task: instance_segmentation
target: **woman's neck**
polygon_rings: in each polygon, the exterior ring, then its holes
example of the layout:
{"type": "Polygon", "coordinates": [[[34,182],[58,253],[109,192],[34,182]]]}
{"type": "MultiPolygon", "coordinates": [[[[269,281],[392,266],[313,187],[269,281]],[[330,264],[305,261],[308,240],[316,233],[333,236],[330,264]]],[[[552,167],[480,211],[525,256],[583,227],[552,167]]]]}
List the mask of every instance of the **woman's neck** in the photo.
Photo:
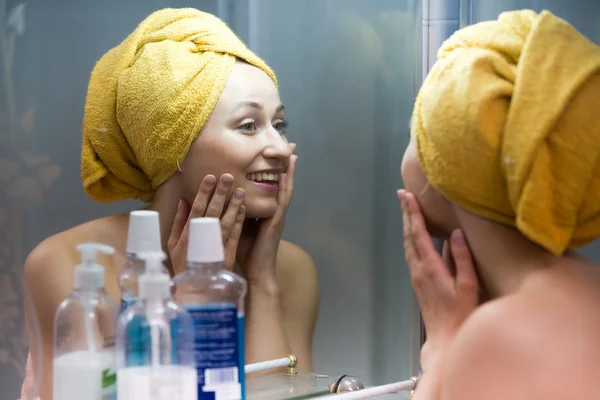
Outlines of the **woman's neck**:
{"type": "Polygon", "coordinates": [[[517,291],[527,278],[534,273],[550,268],[558,258],[525,238],[519,231],[514,228],[487,220],[462,210],[458,210],[457,215],[461,226],[468,240],[474,260],[477,265],[477,272],[487,298],[495,298],[517,291]]]}
{"type": "MultiPolygon", "coordinates": [[[[164,187],[170,183],[168,182],[155,192],[153,201],[146,209],[148,210],[157,211],[159,214],[161,241],[163,250],[168,254],[168,241],[171,234],[172,225],[175,218],[180,197],[179,191],[175,188],[164,187]]],[[[173,270],[168,256],[166,263],[172,274],[173,270]]]]}

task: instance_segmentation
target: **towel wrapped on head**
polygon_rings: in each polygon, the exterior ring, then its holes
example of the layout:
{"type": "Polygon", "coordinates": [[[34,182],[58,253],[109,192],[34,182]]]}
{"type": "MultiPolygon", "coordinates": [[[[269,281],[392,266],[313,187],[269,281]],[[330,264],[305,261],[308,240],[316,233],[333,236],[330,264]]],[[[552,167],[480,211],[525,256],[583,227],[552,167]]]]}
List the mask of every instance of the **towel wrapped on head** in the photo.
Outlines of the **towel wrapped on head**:
{"type": "Polygon", "coordinates": [[[151,14],[124,41],[101,58],[92,72],[87,95],[83,125],[83,139],[81,161],[81,172],[85,192],[96,201],[108,202],[130,199],[152,200],[154,190],[175,173],[201,129],[208,119],[238,59],[260,68],[277,84],[275,75],[265,63],[248,49],[222,21],[210,14],[189,8],[185,9],[164,9],[151,14]]]}
{"type": "Polygon", "coordinates": [[[412,129],[421,166],[429,182],[449,200],[482,217],[515,227],[531,240],[555,254],[562,254],[566,248],[583,246],[600,236],[600,47],[588,40],[569,24],[547,11],[538,14],[529,10],[502,13],[497,21],[479,23],[456,32],[439,50],[437,62],[427,77],[418,95],[414,108],[412,129]]]}

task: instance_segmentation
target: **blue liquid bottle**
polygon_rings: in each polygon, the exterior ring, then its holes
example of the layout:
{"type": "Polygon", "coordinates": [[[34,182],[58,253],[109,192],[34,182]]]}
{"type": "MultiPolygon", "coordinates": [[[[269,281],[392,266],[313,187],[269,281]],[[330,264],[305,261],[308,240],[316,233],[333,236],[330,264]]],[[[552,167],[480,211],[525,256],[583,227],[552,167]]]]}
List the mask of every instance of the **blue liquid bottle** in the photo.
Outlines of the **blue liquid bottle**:
{"type": "Polygon", "coordinates": [[[219,218],[197,218],[190,221],[188,252],[188,270],[176,276],[173,280],[175,288],[174,299],[191,315],[195,329],[195,347],[194,351],[198,383],[198,400],[212,400],[216,399],[235,400],[245,399],[245,376],[244,369],[245,361],[244,330],[245,326],[244,311],[247,283],[242,277],[224,268],[224,256],[219,218]]]}
{"type": "Polygon", "coordinates": [[[139,297],[135,304],[129,306],[118,318],[116,333],[117,400],[197,400],[197,374],[194,361],[194,327],[190,315],[171,299],[170,278],[164,271],[163,261],[166,257],[164,253],[140,253],[138,257],[146,262],[145,272],[139,276],[139,297]]]}

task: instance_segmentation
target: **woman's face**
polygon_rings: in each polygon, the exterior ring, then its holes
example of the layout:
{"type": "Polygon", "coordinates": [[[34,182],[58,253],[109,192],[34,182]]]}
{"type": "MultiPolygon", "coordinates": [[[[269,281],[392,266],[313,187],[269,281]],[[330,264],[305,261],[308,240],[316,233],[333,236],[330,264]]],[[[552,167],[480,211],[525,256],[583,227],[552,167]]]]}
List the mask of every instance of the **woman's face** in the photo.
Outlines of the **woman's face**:
{"type": "Polygon", "coordinates": [[[405,187],[407,191],[415,195],[419,201],[422,211],[429,233],[434,237],[440,239],[447,239],[453,230],[459,226],[452,204],[437,191],[434,187],[430,185],[419,163],[414,135],[411,135],[410,142],[404,154],[401,168],[401,172],[405,187]]]}
{"type": "Polygon", "coordinates": [[[286,170],[291,153],[285,134],[286,123],[284,117],[284,108],[280,100],[278,89],[268,75],[258,68],[238,61],[210,117],[190,149],[181,167],[182,171],[184,198],[191,204],[204,177],[208,174],[213,174],[219,179],[223,174],[228,173],[234,176],[233,188],[240,187],[245,191],[244,201],[247,217],[258,218],[266,218],[273,215],[277,206],[278,174],[286,170]]]}

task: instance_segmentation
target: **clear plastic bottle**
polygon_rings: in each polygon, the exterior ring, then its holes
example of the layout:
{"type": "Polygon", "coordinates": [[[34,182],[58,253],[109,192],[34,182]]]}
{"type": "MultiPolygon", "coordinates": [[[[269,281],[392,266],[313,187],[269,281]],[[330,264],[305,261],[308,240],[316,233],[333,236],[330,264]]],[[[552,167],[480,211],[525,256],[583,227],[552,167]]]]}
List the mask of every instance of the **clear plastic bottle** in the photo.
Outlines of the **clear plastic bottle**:
{"type": "Polygon", "coordinates": [[[105,269],[97,263],[97,252],[113,255],[114,249],[105,245],[93,243],[79,244],[78,249],[82,254],[82,263],[74,268],[74,291],[65,298],[56,311],[54,325],[53,398],[57,400],[116,400],[114,345],[114,332],[118,309],[118,302],[104,290],[105,269]]]}
{"type": "Polygon", "coordinates": [[[242,277],[224,268],[224,256],[219,218],[197,218],[190,221],[188,252],[188,270],[176,276],[173,280],[175,288],[174,299],[186,309],[191,316],[195,327],[195,358],[198,377],[198,400],[217,398],[227,400],[245,399],[244,344],[245,315],[244,310],[247,283],[242,277]]]}
{"type": "Polygon", "coordinates": [[[122,312],[130,305],[136,302],[138,295],[138,278],[144,271],[144,261],[139,259],[138,254],[145,252],[162,252],[159,219],[159,213],[155,211],[139,210],[130,212],[127,243],[127,257],[125,266],[121,269],[118,279],[121,293],[120,310],[122,312]]]}
{"type": "Polygon", "coordinates": [[[116,333],[117,390],[119,399],[134,400],[197,400],[197,377],[194,360],[194,327],[190,315],[171,300],[170,277],[164,271],[163,261],[166,257],[164,253],[141,253],[137,256],[145,262],[146,270],[139,278],[139,300],[119,315],[116,333]]]}

